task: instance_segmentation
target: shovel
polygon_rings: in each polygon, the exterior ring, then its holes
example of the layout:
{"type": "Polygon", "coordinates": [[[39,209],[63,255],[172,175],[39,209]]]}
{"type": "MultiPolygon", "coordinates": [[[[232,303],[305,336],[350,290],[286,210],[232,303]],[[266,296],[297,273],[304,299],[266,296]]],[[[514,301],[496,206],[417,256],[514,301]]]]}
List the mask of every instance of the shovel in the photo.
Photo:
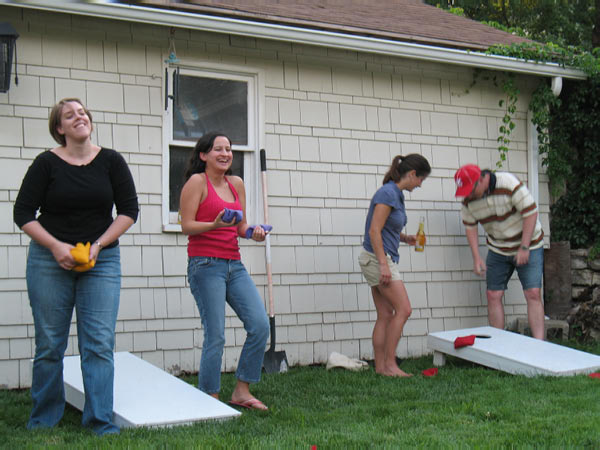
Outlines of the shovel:
{"type": "MultiPolygon", "coordinates": [[[[266,256],[266,265],[268,284],[269,310],[270,334],[270,347],[265,353],[263,362],[263,366],[266,373],[283,373],[288,371],[288,363],[285,351],[275,351],[276,341],[276,332],[272,277],[270,243],[270,235],[267,233],[265,242],[266,256]]],[[[260,153],[262,184],[263,203],[264,207],[264,223],[269,223],[268,214],[267,179],[266,174],[266,159],[265,150],[261,148],[260,153]]]]}

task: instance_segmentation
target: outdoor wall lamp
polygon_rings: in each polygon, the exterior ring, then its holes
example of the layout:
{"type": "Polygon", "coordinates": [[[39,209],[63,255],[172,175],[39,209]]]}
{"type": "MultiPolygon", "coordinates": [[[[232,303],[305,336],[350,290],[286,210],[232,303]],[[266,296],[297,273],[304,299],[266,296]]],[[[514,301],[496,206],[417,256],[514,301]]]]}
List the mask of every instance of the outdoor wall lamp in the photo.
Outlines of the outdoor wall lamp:
{"type": "MultiPolygon", "coordinates": [[[[16,48],[15,43],[19,35],[13,27],[7,22],[0,22],[0,92],[8,92],[10,85],[11,69],[13,57],[16,48]]],[[[18,79],[16,73],[16,61],[15,63],[15,84],[18,84],[18,79]]]]}

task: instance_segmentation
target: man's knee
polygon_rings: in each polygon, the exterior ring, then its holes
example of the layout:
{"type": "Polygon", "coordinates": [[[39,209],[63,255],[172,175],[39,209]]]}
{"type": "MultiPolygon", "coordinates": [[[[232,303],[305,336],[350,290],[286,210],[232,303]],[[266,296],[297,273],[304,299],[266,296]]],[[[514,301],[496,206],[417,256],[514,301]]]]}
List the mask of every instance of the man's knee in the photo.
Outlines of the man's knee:
{"type": "Polygon", "coordinates": [[[536,302],[541,302],[541,289],[537,288],[534,288],[530,289],[524,290],[524,294],[527,301],[536,302]]]}
{"type": "Polygon", "coordinates": [[[487,296],[488,303],[495,303],[493,304],[501,303],[504,295],[504,291],[502,290],[489,290],[486,292],[487,296]]]}

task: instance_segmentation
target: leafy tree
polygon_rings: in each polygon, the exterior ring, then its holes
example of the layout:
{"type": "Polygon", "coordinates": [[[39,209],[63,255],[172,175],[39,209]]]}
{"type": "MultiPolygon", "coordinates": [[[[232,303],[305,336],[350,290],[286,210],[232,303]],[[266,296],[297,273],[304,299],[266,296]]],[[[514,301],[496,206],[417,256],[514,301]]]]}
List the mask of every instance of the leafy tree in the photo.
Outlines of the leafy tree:
{"type": "Polygon", "coordinates": [[[589,51],[594,47],[600,46],[600,0],[492,0],[488,1],[474,0],[425,0],[425,3],[443,8],[476,20],[539,42],[547,43],[551,42],[562,47],[576,46],[589,51]]]}
{"type": "Polygon", "coordinates": [[[600,249],[600,184],[599,180],[600,168],[600,76],[596,74],[583,82],[568,81],[564,84],[560,106],[553,109],[550,127],[552,131],[551,136],[554,142],[558,156],[564,160],[560,163],[570,172],[566,179],[566,191],[551,208],[552,218],[552,240],[569,240],[573,248],[594,247],[595,255],[600,249]]]}

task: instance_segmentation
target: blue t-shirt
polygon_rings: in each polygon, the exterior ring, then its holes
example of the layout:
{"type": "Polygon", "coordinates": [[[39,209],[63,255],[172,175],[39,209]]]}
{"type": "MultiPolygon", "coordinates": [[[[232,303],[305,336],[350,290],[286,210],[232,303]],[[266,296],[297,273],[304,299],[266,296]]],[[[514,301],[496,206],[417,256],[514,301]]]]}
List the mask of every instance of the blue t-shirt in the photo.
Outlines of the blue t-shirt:
{"type": "Polygon", "coordinates": [[[378,189],[371,201],[366,221],[363,247],[369,252],[374,253],[371,243],[369,233],[374,210],[376,204],[384,204],[390,206],[392,209],[381,232],[382,236],[383,245],[385,253],[391,257],[392,261],[398,264],[399,258],[398,249],[400,242],[400,233],[407,223],[407,219],[404,202],[404,196],[402,190],[398,188],[395,182],[390,181],[378,189]]]}

